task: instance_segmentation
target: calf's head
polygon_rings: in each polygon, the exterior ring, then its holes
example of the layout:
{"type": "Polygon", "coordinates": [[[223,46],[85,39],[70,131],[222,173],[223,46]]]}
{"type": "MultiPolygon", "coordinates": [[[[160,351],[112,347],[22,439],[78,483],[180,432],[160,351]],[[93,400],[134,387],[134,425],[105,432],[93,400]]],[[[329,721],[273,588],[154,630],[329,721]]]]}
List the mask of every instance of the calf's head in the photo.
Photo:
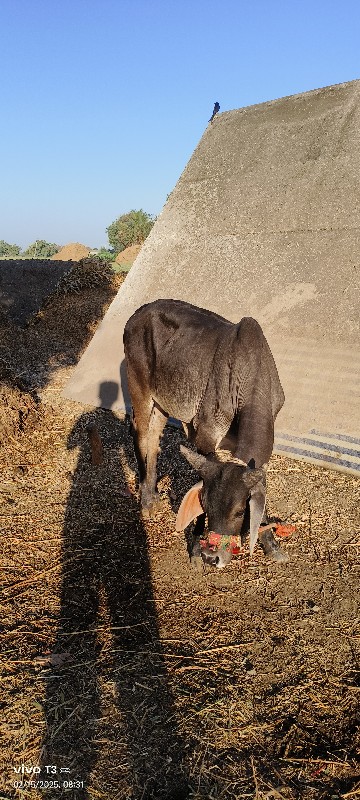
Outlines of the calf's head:
{"type": "Polygon", "coordinates": [[[221,535],[240,535],[244,519],[247,502],[249,499],[250,519],[250,555],[254,551],[259,529],[265,508],[266,496],[266,478],[265,467],[254,469],[237,460],[223,463],[211,458],[200,455],[181,445],[180,450],[189,462],[201,475],[202,480],[191,488],[183,499],[178,512],[176,522],[176,530],[180,531],[185,529],[193,519],[205,512],[208,517],[208,526],[210,530],[221,535]]]}

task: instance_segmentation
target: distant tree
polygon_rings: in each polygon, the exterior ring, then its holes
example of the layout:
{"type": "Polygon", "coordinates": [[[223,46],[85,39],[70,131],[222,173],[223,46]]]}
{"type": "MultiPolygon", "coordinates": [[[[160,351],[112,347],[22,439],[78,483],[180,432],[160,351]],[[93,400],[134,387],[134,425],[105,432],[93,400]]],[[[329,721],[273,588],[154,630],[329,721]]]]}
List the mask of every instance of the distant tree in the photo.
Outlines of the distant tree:
{"type": "Polygon", "coordinates": [[[108,249],[104,247],[98,249],[95,255],[99,258],[104,260],[108,262],[114,261],[116,255],[114,250],[112,248],[108,249]]]}
{"type": "Polygon", "coordinates": [[[49,258],[53,255],[59,251],[60,247],[56,244],[47,242],[44,240],[37,240],[32,244],[22,253],[26,257],[35,259],[38,258],[49,258]]]}
{"type": "Polygon", "coordinates": [[[0,256],[11,258],[14,258],[20,254],[21,249],[18,245],[14,244],[10,244],[4,241],[5,240],[0,240],[0,256]]]}
{"type": "Polygon", "coordinates": [[[107,228],[109,242],[111,246],[117,254],[129,246],[135,244],[142,244],[145,240],[154,224],[154,217],[141,209],[139,210],[134,210],[122,215],[107,228]]]}

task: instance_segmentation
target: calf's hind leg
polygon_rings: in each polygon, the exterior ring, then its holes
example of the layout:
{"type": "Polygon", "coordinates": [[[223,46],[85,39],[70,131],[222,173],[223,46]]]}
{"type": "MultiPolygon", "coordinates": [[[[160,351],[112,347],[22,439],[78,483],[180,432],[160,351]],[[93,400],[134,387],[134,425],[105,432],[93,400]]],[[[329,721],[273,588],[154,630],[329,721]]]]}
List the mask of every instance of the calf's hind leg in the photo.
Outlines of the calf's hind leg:
{"type": "Polygon", "coordinates": [[[160,440],[164,427],[166,423],[167,417],[155,403],[154,404],[151,413],[148,427],[147,442],[147,448],[146,475],[140,486],[142,508],[150,513],[158,500],[158,496],[156,492],[157,473],[156,469],[157,463],[157,458],[160,447],[160,440]]]}
{"type": "Polygon", "coordinates": [[[139,476],[139,482],[140,486],[144,482],[146,475],[147,440],[150,417],[150,412],[144,413],[142,409],[138,410],[133,409],[133,414],[131,430],[134,446],[135,454],[138,466],[139,476]]]}
{"type": "Polygon", "coordinates": [[[146,477],[146,464],[148,432],[151,414],[153,406],[153,399],[148,388],[144,389],[143,382],[140,381],[136,370],[132,368],[131,361],[127,362],[127,374],[128,386],[133,408],[132,434],[134,445],[135,454],[138,466],[140,487],[146,477]]]}

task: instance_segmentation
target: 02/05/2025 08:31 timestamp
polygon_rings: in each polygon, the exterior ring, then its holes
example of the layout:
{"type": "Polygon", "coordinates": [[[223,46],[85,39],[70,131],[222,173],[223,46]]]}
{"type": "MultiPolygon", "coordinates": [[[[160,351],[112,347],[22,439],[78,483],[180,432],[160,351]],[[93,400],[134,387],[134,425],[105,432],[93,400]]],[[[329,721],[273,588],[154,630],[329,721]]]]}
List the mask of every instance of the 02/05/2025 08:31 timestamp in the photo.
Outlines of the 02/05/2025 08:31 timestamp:
{"type": "Polygon", "coordinates": [[[76,780],[48,780],[15,780],[13,783],[13,788],[18,789],[30,788],[43,789],[47,789],[51,788],[58,789],[77,789],[84,788],[84,781],[76,780]]]}

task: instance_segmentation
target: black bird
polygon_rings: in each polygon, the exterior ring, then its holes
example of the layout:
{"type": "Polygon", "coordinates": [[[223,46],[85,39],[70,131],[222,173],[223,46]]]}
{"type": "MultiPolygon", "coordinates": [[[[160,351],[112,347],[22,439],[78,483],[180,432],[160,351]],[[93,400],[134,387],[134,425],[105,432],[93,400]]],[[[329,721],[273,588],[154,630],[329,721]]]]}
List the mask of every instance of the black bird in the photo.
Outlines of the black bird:
{"type": "Polygon", "coordinates": [[[220,108],[220,104],[216,101],[214,105],[214,107],[212,115],[209,121],[209,122],[213,123],[212,122],[216,114],[219,112],[220,108]]]}

